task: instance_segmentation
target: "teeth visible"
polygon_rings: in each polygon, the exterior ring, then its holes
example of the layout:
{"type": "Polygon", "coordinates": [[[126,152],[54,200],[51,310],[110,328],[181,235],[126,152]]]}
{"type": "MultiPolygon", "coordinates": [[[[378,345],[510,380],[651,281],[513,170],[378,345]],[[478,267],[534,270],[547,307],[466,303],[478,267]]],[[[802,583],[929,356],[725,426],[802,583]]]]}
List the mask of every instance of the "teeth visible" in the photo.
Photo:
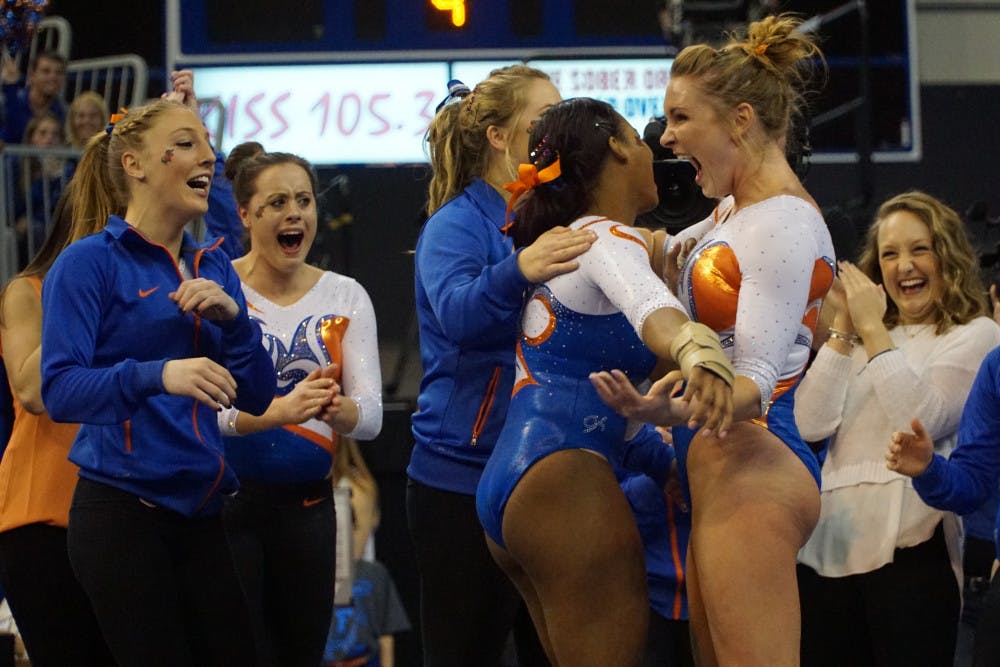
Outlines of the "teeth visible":
{"type": "Polygon", "coordinates": [[[188,185],[194,188],[206,188],[210,185],[210,180],[204,177],[200,177],[188,181],[188,185]]]}
{"type": "Polygon", "coordinates": [[[902,287],[913,287],[917,286],[922,285],[924,281],[920,279],[914,279],[912,280],[903,281],[900,283],[902,287]]]}
{"type": "Polygon", "coordinates": [[[304,237],[304,232],[285,232],[278,235],[278,240],[279,244],[285,247],[293,247],[300,244],[304,237]]]}

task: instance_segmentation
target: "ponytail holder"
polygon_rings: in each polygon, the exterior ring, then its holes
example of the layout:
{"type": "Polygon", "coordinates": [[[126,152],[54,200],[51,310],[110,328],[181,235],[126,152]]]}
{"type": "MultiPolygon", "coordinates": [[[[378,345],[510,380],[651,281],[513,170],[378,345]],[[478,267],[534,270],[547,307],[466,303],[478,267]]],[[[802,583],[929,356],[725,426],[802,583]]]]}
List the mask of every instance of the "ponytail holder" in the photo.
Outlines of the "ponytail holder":
{"type": "Polygon", "coordinates": [[[764,43],[761,43],[754,48],[753,51],[756,56],[761,57],[765,54],[768,48],[768,44],[764,43]]]}
{"type": "Polygon", "coordinates": [[[472,92],[468,86],[458,79],[453,79],[448,82],[448,95],[439,103],[435,109],[435,114],[441,111],[444,107],[462,100],[472,92]]]}
{"type": "Polygon", "coordinates": [[[127,109],[125,107],[121,107],[119,113],[113,113],[110,117],[109,122],[105,129],[106,134],[111,135],[114,128],[117,122],[123,119],[127,113],[127,109]]]}
{"type": "Polygon", "coordinates": [[[515,202],[525,193],[542,184],[550,182],[561,176],[561,167],[560,160],[557,156],[556,161],[539,171],[534,164],[521,164],[518,168],[518,179],[503,185],[504,189],[513,194],[507,203],[506,223],[500,230],[506,233],[513,224],[513,210],[515,202]]]}

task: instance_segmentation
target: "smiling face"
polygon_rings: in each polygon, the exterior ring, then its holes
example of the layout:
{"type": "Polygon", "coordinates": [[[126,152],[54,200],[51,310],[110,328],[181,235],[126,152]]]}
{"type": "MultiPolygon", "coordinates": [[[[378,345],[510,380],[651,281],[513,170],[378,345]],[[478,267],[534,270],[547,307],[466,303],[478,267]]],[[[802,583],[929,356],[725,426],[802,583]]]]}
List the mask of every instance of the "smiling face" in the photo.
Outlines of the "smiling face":
{"type": "Polygon", "coordinates": [[[65,65],[58,60],[44,56],[38,56],[34,67],[30,73],[28,84],[40,94],[50,98],[60,94],[65,81],[65,65]]]}
{"type": "Polygon", "coordinates": [[[33,146],[46,147],[59,146],[62,142],[62,128],[59,122],[54,118],[44,118],[36,126],[28,138],[28,143],[33,146]]]}
{"type": "Polygon", "coordinates": [[[880,222],[877,239],[879,263],[886,293],[898,308],[900,325],[935,323],[939,317],[937,302],[941,296],[942,289],[939,258],[935,251],[930,229],[920,218],[910,211],[898,210],[891,213],[880,222]]]}
{"type": "Polygon", "coordinates": [[[705,197],[720,198],[732,193],[734,181],[734,168],[740,157],[739,147],[733,138],[730,124],[720,117],[715,107],[696,81],[690,77],[672,77],[668,85],[664,102],[666,127],[661,139],[661,145],[672,150],[679,158],[689,160],[696,170],[695,182],[701,187],[705,197]]]}
{"type": "Polygon", "coordinates": [[[104,129],[106,120],[103,116],[103,110],[95,103],[85,101],[71,108],[69,122],[72,129],[72,134],[82,146],[90,137],[104,129]]]}
{"type": "Polygon", "coordinates": [[[138,182],[130,188],[132,195],[148,197],[166,212],[175,210],[185,221],[203,214],[208,210],[208,196],[212,180],[215,157],[210,144],[207,131],[199,118],[187,108],[178,106],[163,111],[151,119],[150,127],[142,135],[142,148],[123,152],[122,160],[127,172],[138,182]]]}
{"type": "Polygon", "coordinates": [[[281,163],[267,168],[260,172],[255,182],[255,189],[247,207],[240,207],[239,212],[244,224],[250,231],[252,252],[276,268],[294,268],[304,263],[315,238],[317,223],[317,210],[311,177],[300,165],[292,163],[281,163]]]}

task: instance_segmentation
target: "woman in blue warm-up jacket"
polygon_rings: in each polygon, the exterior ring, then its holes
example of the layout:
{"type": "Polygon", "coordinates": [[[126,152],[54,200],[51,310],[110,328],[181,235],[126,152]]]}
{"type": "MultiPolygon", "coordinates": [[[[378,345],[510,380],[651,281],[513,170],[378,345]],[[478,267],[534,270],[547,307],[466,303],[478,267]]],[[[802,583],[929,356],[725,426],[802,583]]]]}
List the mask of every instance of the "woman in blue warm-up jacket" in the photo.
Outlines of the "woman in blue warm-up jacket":
{"type": "Polygon", "coordinates": [[[238,277],[218,243],[202,248],[183,230],[190,221],[206,212],[215,157],[200,119],[188,106],[172,101],[159,101],[131,112],[90,140],[76,174],[78,198],[112,196],[123,205],[124,216],[109,216],[105,230],[71,244],[56,261],[43,285],[42,397],[53,420],[82,423],[69,458],[80,467],[80,478],[70,512],[68,547],[73,570],[90,599],[108,643],[119,665],[253,665],[247,605],[237,583],[219,516],[224,495],[235,493],[238,483],[224,459],[216,412],[231,405],[256,415],[265,411],[275,393],[274,367],[260,342],[260,328],[250,320],[238,277]]]}

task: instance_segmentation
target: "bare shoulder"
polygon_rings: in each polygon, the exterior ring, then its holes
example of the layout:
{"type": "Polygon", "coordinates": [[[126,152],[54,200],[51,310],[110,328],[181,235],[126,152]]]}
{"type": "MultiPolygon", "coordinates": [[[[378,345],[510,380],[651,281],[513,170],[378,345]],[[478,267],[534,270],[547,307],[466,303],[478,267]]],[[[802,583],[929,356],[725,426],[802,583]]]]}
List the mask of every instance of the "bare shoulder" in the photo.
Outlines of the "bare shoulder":
{"type": "Polygon", "coordinates": [[[41,301],[36,286],[30,278],[20,276],[12,279],[4,289],[2,299],[3,322],[7,325],[15,323],[19,319],[36,314],[41,315],[41,301]]]}

